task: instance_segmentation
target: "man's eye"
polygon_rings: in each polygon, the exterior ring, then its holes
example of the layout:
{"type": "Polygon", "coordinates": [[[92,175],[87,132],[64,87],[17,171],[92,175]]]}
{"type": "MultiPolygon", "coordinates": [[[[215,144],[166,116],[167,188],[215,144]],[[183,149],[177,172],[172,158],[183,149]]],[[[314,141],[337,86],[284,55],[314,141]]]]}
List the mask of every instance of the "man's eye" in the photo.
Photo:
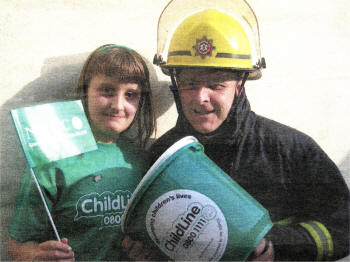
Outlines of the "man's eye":
{"type": "Polygon", "coordinates": [[[221,83],[210,83],[208,86],[208,88],[215,90],[221,90],[225,88],[225,85],[221,83]]]}
{"type": "Polygon", "coordinates": [[[194,82],[182,82],[184,83],[180,83],[179,88],[181,90],[190,90],[194,88],[196,87],[194,86],[196,86],[194,82]]]}

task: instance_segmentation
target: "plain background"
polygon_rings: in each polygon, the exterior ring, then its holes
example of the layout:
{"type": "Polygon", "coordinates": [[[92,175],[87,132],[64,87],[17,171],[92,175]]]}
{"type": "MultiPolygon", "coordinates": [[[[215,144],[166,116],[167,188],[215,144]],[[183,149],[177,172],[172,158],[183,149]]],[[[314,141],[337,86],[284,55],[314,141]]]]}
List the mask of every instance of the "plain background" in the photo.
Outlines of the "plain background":
{"type": "MultiPolygon", "coordinates": [[[[169,79],[156,68],[152,68],[151,62],[156,51],[156,37],[158,17],[169,0],[48,0],[44,1],[30,0],[0,0],[0,73],[1,85],[0,108],[0,177],[1,261],[7,260],[7,232],[25,163],[23,155],[18,143],[9,115],[9,110],[23,106],[72,98],[73,91],[82,63],[90,51],[103,44],[114,43],[128,46],[138,51],[149,61],[154,92],[158,103],[159,136],[174,125],[176,118],[176,112],[171,95],[167,88],[169,79]]],[[[268,0],[248,0],[259,20],[262,49],[262,54],[266,59],[267,67],[263,72],[263,78],[257,81],[247,82],[246,89],[253,110],[257,113],[298,129],[313,137],[340,169],[349,186],[350,183],[350,111],[349,107],[350,93],[349,53],[350,39],[350,0],[268,0]]]]}

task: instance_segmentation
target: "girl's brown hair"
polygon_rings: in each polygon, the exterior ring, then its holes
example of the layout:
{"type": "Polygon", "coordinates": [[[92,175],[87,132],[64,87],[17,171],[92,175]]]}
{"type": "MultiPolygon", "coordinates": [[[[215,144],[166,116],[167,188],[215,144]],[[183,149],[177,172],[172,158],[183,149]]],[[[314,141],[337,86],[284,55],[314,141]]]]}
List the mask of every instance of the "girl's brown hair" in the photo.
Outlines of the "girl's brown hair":
{"type": "Polygon", "coordinates": [[[89,117],[87,102],[87,92],[91,79],[98,74],[102,74],[122,82],[137,83],[141,89],[141,95],[136,115],[132,123],[137,123],[137,133],[140,146],[144,148],[156,128],[156,120],[153,105],[152,90],[151,92],[149,71],[143,58],[135,51],[124,46],[110,45],[104,45],[94,50],[86,60],[81,71],[78,84],[76,91],[84,106],[86,113],[89,117]]]}

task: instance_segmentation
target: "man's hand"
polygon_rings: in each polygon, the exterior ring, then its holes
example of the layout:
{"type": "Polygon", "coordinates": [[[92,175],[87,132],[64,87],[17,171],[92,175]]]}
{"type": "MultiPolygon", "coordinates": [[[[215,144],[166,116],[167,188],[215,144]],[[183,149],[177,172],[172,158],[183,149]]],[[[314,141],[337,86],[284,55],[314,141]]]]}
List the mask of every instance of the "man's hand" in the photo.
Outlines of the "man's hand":
{"type": "Polygon", "coordinates": [[[165,254],[158,249],[151,248],[150,246],[145,245],[141,242],[132,240],[129,236],[126,236],[122,242],[122,246],[123,250],[127,256],[131,261],[166,261],[170,259],[166,256],[165,254]]]}
{"type": "Polygon", "coordinates": [[[148,255],[150,254],[150,250],[145,247],[144,246],[142,242],[133,240],[128,236],[126,236],[122,242],[122,246],[123,250],[126,254],[128,258],[132,261],[147,261],[148,259],[148,255]]]}
{"type": "MultiPolygon", "coordinates": [[[[144,245],[139,241],[133,241],[130,237],[126,236],[122,243],[123,250],[126,254],[129,259],[133,261],[150,261],[155,260],[151,258],[156,257],[160,258],[160,254],[155,254],[151,249],[144,245]]],[[[268,242],[264,239],[262,239],[253,252],[249,259],[251,261],[274,261],[274,251],[273,247],[272,242],[268,242]]],[[[163,255],[162,260],[168,260],[163,255]]]]}
{"type": "Polygon", "coordinates": [[[266,239],[262,239],[253,252],[249,259],[251,261],[274,261],[274,252],[273,245],[271,241],[267,241],[266,239]]]}

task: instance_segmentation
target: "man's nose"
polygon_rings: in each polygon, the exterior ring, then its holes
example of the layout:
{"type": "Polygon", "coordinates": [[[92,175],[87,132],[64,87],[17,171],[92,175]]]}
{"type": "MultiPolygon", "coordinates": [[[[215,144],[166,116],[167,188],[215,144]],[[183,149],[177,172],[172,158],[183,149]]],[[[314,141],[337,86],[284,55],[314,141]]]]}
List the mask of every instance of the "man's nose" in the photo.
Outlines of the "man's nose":
{"type": "Polygon", "coordinates": [[[205,103],[210,101],[210,92],[211,90],[207,87],[204,85],[202,85],[197,87],[196,98],[197,100],[200,104],[205,103]]]}

